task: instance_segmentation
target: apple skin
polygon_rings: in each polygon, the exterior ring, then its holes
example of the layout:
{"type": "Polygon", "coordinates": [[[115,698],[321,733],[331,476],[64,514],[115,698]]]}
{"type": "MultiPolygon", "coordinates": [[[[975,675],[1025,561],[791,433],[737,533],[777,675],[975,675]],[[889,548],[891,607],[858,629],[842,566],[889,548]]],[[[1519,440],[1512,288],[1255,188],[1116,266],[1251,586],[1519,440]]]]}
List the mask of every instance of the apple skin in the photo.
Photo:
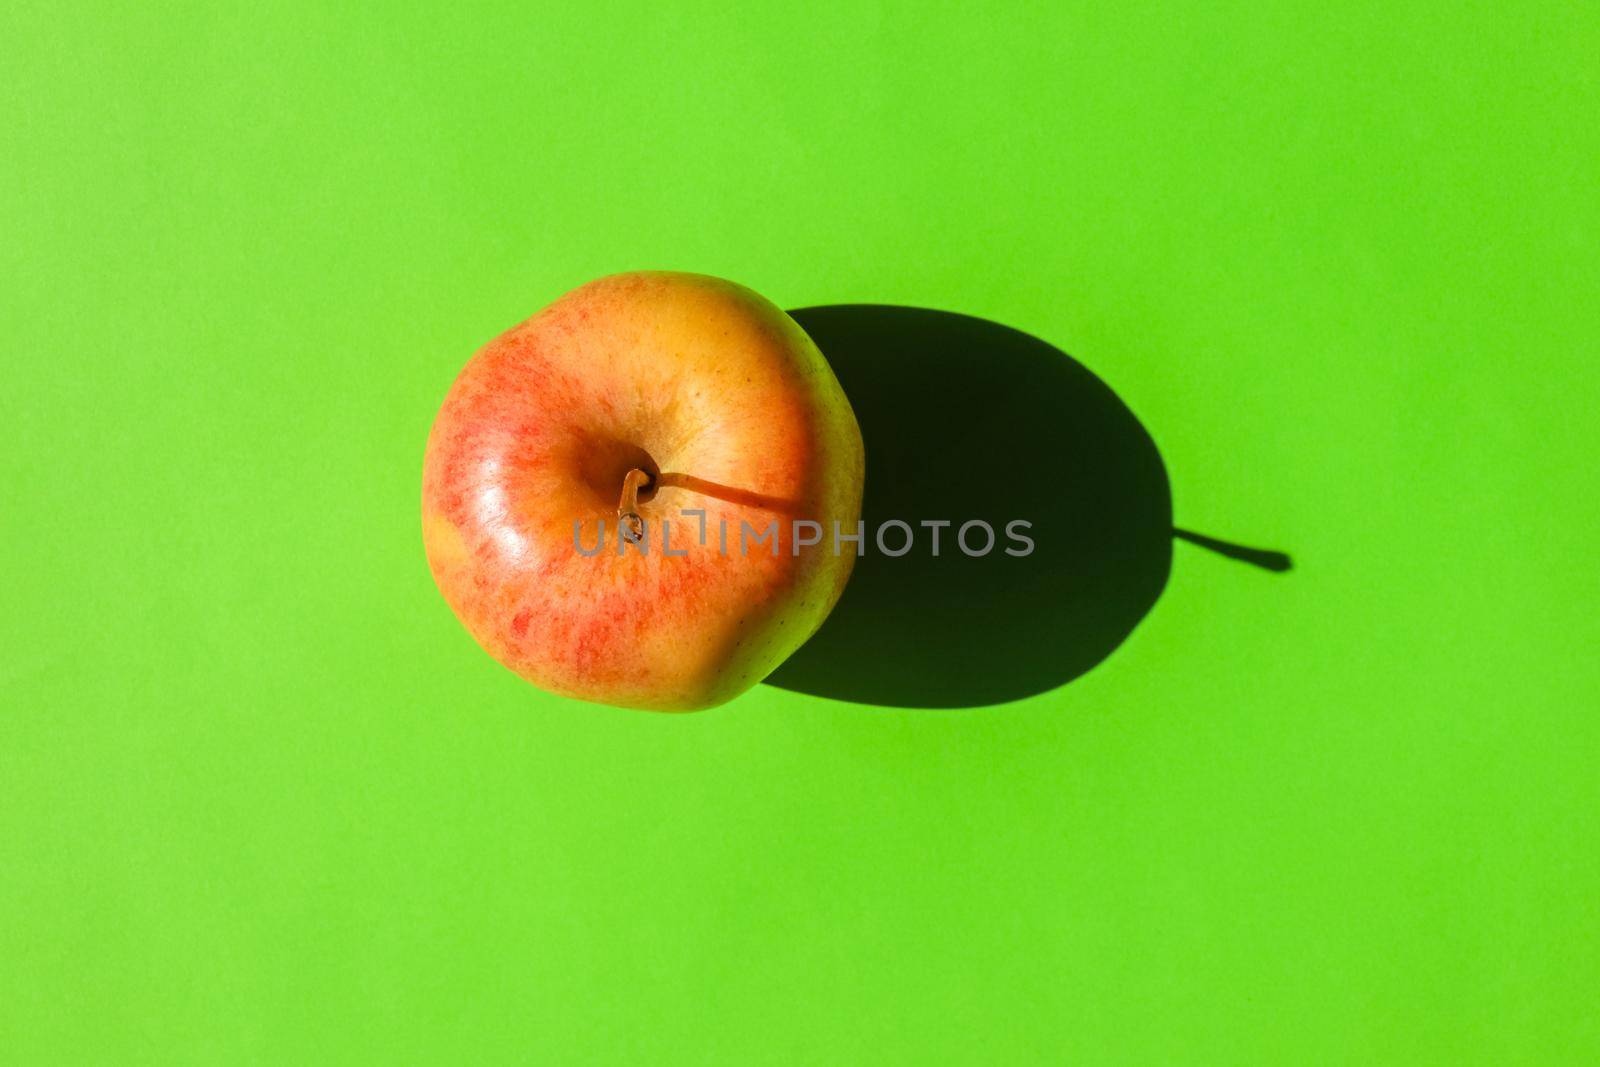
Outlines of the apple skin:
{"type": "Polygon", "coordinates": [[[782,310],[745,287],[706,275],[639,271],[605,277],[570,292],[478,351],[455,380],[432,427],[423,464],[422,527],[427,560],[439,590],[469,632],[490,655],[536,686],[568,697],[631,708],[684,712],[722,704],[762,680],[819,628],[845,587],[855,558],[851,543],[833,552],[833,522],[852,535],[859,517],[864,475],[864,449],[854,414],[829,365],[804,331],[782,310]],[[648,552],[618,551],[617,508],[625,474],[633,468],[691,476],[694,488],[666,483],[640,494],[639,513],[648,525],[648,552]],[[760,532],[777,523],[777,553],[753,540],[740,552],[741,522],[760,532]],[[821,524],[821,544],[801,547],[793,538],[795,518],[821,524]],[[706,510],[706,544],[699,544],[699,518],[680,514],[684,508],[706,510]],[[582,555],[574,542],[592,551],[603,520],[606,541],[598,555],[582,555]],[[661,551],[662,519],[670,523],[671,557],[661,551]],[[721,523],[729,530],[726,555],[720,547],[721,523]]]}

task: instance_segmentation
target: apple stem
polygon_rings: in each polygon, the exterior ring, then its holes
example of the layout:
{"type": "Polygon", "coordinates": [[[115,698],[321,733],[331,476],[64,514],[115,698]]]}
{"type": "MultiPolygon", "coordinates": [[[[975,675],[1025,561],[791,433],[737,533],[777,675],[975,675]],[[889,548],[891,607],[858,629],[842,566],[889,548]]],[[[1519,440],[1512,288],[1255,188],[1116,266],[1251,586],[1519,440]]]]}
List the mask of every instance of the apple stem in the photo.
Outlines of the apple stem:
{"type": "Polygon", "coordinates": [[[801,514],[801,502],[721,484],[683,473],[665,472],[653,475],[643,469],[633,468],[625,475],[617,513],[622,536],[629,544],[638,544],[644,539],[644,521],[638,510],[638,493],[644,489],[678,488],[744,507],[763,509],[789,515],[801,514]]]}
{"type": "Polygon", "coordinates": [[[642,540],[644,533],[643,520],[637,510],[637,499],[639,491],[650,484],[653,476],[641,469],[635,468],[630,470],[624,478],[621,496],[617,512],[622,536],[631,544],[637,544],[642,540]]]}

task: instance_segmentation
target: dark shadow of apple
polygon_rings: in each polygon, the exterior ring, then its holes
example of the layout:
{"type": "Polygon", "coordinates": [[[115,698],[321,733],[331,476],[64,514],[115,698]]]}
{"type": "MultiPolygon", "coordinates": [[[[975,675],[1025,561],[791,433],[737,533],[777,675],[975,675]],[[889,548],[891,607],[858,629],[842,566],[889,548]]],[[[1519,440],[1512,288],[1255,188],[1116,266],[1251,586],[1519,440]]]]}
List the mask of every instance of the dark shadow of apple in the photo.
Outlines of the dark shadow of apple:
{"type": "MultiPolygon", "coordinates": [[[[954,708],[996,704],[1048,691],[1082,675],[1110,656],[1154,605],[1169,578],[1174,533],[1168,474],[1151,436],[1111,389],[1061,350],[1025,333],[969,316],[909,307],[840,304],[790,312],[828,358],[856,412],[866,444],[867,468],[863,514],[870,539],[839,604],[819,632],[766,681],[775,687],[842,700],[899,707],[954,708]],[[870,540],[880,524],[903,519],[916,533],[911,552],[898,558],[883,555],[870,540]],[[992,552],[966,556],[956,543],[957,526],[981,518],[997,533],[992,552]],[[1028,520],[1035,550],[1025,557],[1008,555],[1007,523],[1028,520]],[[947,520],[936,556],[924,521],[947,520]]],[[[905,536],[896,529],[885,537],[897,551],[905,536]]],[[[982,546],[981,531],[974,527],[969,545],[982,546]]]]}

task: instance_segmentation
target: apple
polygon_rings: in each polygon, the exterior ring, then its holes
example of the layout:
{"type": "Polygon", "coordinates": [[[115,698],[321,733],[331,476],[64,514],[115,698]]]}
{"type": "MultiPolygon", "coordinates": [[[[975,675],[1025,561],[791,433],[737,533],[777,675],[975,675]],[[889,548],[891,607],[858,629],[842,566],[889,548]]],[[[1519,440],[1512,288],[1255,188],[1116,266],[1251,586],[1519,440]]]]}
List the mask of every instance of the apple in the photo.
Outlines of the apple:
{"type": "Polygon", "coordinates": [[[422,469],[422,530],[427,559],[438,589],[468,631],[492,657],[543,690],[598,703],[666,711],[698,710],[725,702],[762,680],[820,627],[848,581],[856,551],[832,538],[836,525],[852,535],[859,519],[864,475],[864,448],[854,414],[827,362],[804,331],[781,309],[745,287],[706,275],[640,271],[601,278],[567,294],[476,352],[453,383],[432,426],[422,469]]]}

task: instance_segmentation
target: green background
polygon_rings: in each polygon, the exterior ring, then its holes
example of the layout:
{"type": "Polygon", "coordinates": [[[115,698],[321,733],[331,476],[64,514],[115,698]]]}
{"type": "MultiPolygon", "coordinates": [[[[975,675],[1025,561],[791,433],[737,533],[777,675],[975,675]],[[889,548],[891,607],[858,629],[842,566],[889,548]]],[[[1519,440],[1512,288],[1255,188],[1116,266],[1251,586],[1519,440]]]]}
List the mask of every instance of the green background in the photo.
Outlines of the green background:
{"type": "Polygon", "coordinates": [[[0,433],[5,592],[0,631],[0,1048],[7,1063],[1591,1063],[1600,1058],[1600,686],[1595,471],[1600,315],[1600,14],[1582,4],[1139,5],[705,4],[79,6],[23,0],[0,13],[0,433]],[[474,647],[430,583],[417,529],[421,446],[443,392],[474,347],[591,276],[647,266],[738,278],[786,306],[870,300],[959,310],[1029,331],[1075,355],[1121,394],[1163,449],[1180,525],[1293,552],[1297,570],[1278,578],[1179,544],[1167,593],[1122,649],[1077,683],[1003,708],[953,712],[871,709],[763,688],[713,713],[671,718],[564,702],[527,687],[474,647]]]}

